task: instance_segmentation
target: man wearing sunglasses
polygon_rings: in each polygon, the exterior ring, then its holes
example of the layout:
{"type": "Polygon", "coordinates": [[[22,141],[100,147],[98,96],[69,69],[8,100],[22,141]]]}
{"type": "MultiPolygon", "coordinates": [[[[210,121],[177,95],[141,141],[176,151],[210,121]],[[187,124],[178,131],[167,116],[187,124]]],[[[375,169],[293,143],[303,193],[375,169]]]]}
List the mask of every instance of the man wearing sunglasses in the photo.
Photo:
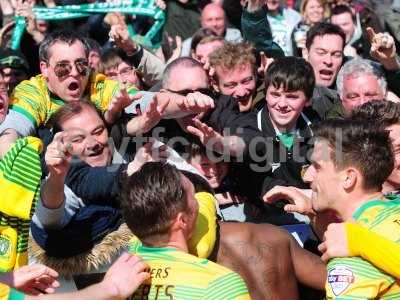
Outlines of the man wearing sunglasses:
{"type": "Polygon", "coordinates": [[[83,98],[90,99],[104,114],[105,120],[110,124],[114,122],[122,110],[134,100],[136,96],[128,95],[135,91],[134,87],[127,91],[125,88],[121,89],[117,82],[109,80],[102,74],[91,74],[88,62],[89,46],[83,37],[71,31],[61,31],[50,34],[42,43],[39,50],[40,69],[42,74],[33,77],[28,81],[24,81],[16,87],[10,99],[10,111],[0,128],[0,158],[8,151],[10,144],[20,136],[32,135],[38,127],[45,125],[53,113],[67,102],[78,101],[83,98]]]}

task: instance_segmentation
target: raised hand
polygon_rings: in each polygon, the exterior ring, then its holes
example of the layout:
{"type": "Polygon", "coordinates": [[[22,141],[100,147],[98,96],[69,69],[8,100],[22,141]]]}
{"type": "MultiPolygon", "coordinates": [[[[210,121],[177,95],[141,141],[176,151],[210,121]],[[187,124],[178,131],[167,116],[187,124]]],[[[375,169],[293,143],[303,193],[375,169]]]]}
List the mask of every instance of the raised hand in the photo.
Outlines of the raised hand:
{"type": "Polygon", "coordinates": [[[186,129],[188,132],[198,137],[199,138],[203,145],[210,147],[212,149],[215,147],[215,144],[219,144],[217,148],[222,147],[223,141],[223,136],[217,132],[211,127],[209,126],[197,119],[193,119],[192,125],[187,126],[186,129]]]}
{"type": "Polygon", "coordinates": [[[207,111],[214,108],[214,100],[210,97],[199,92],[193,92],[195,93],[190,93],[185,97],[178,100],[177,104],[181,110],[187,112],[191,112],[192,114],[196,114],[204,112],[208,112],[207,111]]]}
{"type": "Polygon", "coordinates": [[[279,186],[275,186],[270,190],[263,196],[263,200],[268,203],[273,203],[279,200],[287,200],[291,203],[284,206],[284,210],[287,212],[295,212],[306,215],[316,215],[312,207],[312,203],[310,198],[303,193],[302,190],[294,187],[279,186]]]}
{"type": "Polygon", "coordinates": [[[386,61],[394,58],[396,54],[396,48],[394,40],[392,36],[388,33],[375,33],[374,29],[370,27],[367,28],[367,33],[370,44],[371,42],[370,55],[382,63],[386,61]]]}
{"type": "Polygon", "coordinates": [[[127,172],[128,176],[132,175],[132,174],[140,169],[144,164],[148,162],[161,161],[166,161],[169,156],[168,148],[166,145],[162,145],[159,147],[154,147],[156,140],[150,138],[150,141],[143,146],[139,148],[137,152],[133,161],[128,164],[127,172]]]}
{"type": "Polygon", "coordinates": [[[130,95],[127,90],[127,87],[124,85],[122,85],[120,90],[114,97],[111,101],[109,105],[108,109],[105,114],[105,119],[108,124],[113,124],[116,120],[121,112],[127,107],[132,104],[135,100],[139,100],[142,96],[139,92],[134,95],[130,95]]]}
{"type": "Polygon", "coordinates": [[[126,299],[133,294],[133,293],[146,279],[150,278],[150,273],[148,272],[149,266],[139,257],[128,253],[124,253],[116,260],[106,273],[102,282],[105,286],[105,288],[110,288],[115,290],[115,299],[126,299]]]}
{"type": "Polygon", "coordinates": [[[54,270],[50,268],[40,264],[36,264],[32,265],[27,265],[7,274],[8,279],[6,279],[6,283],[12,287],[22,291],[27,294],[34,295],[38,295],[44,293],[54,293],[55,288],[59,287],[59,282],[55,279],[58,277],[58,273],[54,270]]]}
{"type": "Polygon", "coordinates": [[[264,77],[267,70],[270,65],[274,60],[273,58],[268,58],[262,50],[260,53],[260,66],[257,70],[258,75],[264,77]]]}
{"type": "Polygon", "coordinates": [[[52,141],[47,148],[45,156],[45,161],[49,171],[53,176],[61,177],[65,177],[68,171],[70,164],[71,159],[71,155],[70,151],[72,146],[67,142],[68,134],[67,132],[57,132],[52,141]]]}
{"type": "Polygon", "coordinates": [[[158,124],[158,123],[163,117],[166,109],[169,103],[169,99],[164,100],[159,99],[159,93],[156,93],[143,114],[134,118],[128,122],[127,127],[127,133],[130,135],[137,135],[145,133],[149,131],[158,124]]]}
{"type": "Polygon", "coordinates": [[[117,46],[118,47],[128,54],[128,55],[133,53],[137,50],[137,46],[135,42],[132,39],[129,34],[127,26],[124,24],[114,24],[116,25],[112,25],[109,34],[110,38],[114,41],[117,46]]]}

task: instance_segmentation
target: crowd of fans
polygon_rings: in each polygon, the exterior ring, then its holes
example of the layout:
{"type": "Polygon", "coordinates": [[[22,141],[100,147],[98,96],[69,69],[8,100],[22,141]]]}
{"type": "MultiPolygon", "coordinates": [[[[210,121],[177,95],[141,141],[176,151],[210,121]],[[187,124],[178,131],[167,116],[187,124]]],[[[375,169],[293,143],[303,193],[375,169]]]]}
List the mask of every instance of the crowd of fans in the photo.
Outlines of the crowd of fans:
{"type": "Polygon", "coordinates": [[[59,9],[72,5],[98,5],[103,2],[135,6],[137,1],[0,0],[2,26],[0,35],[0,299],[400,299],[400,68],[399,49],[400,1],[344,0],[148,0],[150,6],[165,13],[165,25],[151,43],[142,45],[136,34],[145,34],[155,21],[144,14],[132,15],[113,10],[70,19],[39,20],[36,14],[40,8],[59,9]],[[12,36],[20,18],[25,20],[25,31],[17,48],[12,36]]]}

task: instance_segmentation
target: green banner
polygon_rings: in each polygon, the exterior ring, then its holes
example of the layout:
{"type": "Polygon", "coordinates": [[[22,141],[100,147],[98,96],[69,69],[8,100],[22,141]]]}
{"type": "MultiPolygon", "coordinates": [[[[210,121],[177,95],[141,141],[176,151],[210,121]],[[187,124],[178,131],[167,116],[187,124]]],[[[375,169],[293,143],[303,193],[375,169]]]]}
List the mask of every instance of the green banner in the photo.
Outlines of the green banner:
{"type": "MultiPolygon", "coordinates": [[[[35,7],[33,9],[36,19],[49,21],[70,19],[86,17],[98,13],[121,12],[119,13],[147,16],[153,18],[155,22],[144,36],[137,35],[132,37],[137,41],[147,47],[153,48],[157,46],[153,44],[152,40],[162,28],[165,21],[165,13],[158,7],[154,5],[154,0],[123,0],[118,2],[108,3],[96,3],[77,5],[73,5],[57,6],[53,8],[35,7]]],[[[14,49],[18,49],[20,45],[20,42],[26,26],[25,19],[17,16],[15,19],[16,23],[12,37],[11,46],[14,49]]]]}

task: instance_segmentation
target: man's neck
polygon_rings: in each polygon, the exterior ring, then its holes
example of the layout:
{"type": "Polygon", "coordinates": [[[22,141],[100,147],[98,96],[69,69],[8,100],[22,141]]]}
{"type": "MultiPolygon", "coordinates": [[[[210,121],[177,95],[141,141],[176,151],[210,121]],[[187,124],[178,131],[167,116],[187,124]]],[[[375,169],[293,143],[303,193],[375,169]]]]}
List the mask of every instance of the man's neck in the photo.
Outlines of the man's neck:
{"type": "Polygon", "coordinates": [[[345,221],[351,220],[354,214],[360,206],[372,200],[380,199],[384,198],[382,192],[373,192],[367,193],[363,192],[358,194],[352,193],[349,198],[348,201],[343,202],[343,207],[341,207],[337,208],[337,212],[341,219],[345,221]]]}
{"type": "Polygon", "coordinates": [[[142,241],[144,245],[149,247],[164,248],[174,248],[187,253],[189,252],[187,242],[185,238],[184,239],[183,234],[173,234],[169,236],[164,238],[163,238],[159,236],[151,237],[146,239],[146,241],[142,241]]]}
{"type": "Polygon", "coordinates": [[[274,128],[276,130],[280,133],[288,133],[293,132],[296,128],[297,123],[298,119],[297,119],[291,123],[286,126],[281,126],[275,123],[269,114],[269,111],[268,113],[268,117],[269,117],[274,128]]]}

